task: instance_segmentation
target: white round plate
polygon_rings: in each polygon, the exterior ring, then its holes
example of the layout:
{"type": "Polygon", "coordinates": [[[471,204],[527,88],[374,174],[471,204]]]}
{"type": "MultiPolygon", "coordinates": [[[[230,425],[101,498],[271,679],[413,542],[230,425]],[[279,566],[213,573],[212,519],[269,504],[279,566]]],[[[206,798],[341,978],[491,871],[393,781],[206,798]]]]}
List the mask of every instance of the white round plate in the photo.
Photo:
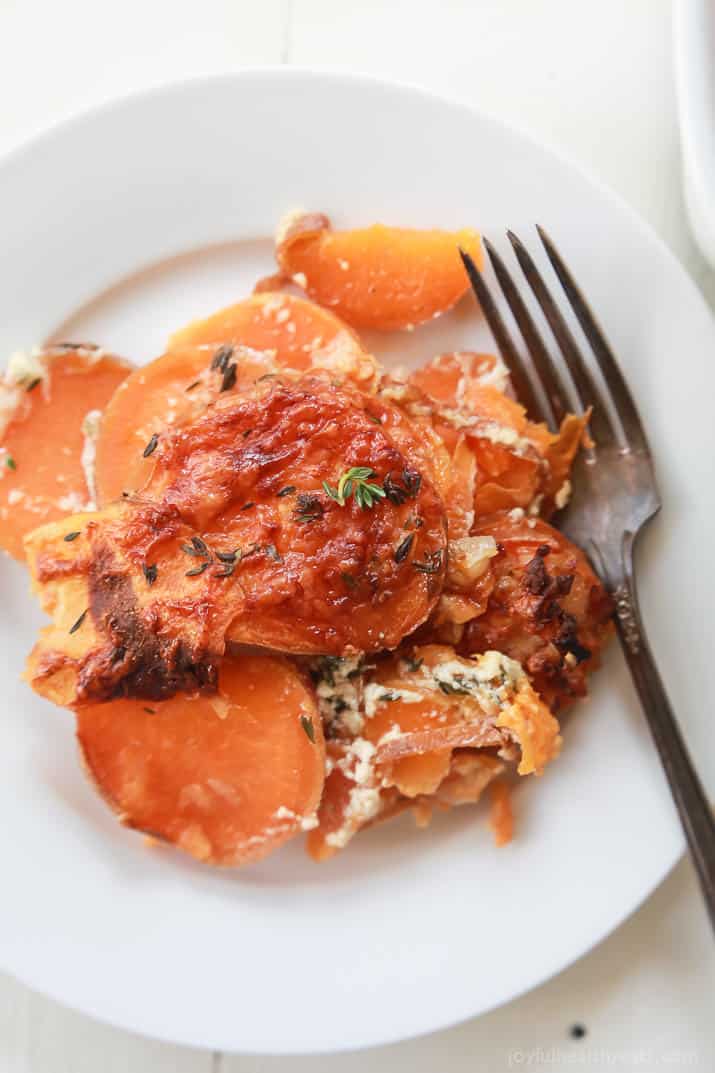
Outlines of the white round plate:
{"type": "MultiPolygon", "coordinates": [[[[167,850],[148,850],[139,836],[121,828],[85,781],[75,754],[71,716],[36,698],[18,678],[42,617],[29,596],[23,568],[0,563],[3,609],[0,637],[4,658],[0,851],[0,963],[32,987],[106,1021],[171,1041],[244,1052],[285,1053],[339,1050],[395,1041],[446,1026],[507,1001],[558,971],[602,939],[654,889],[683,850],[681,834],[649,736],[615,645],[593,686],[593,697],[567,720],[563,755],[542,780],[525,780],[517,796],[518,836],[509,848],[494,849],[482,810],[460,809],[421,833],[406,818],[360,836],[347,852],[325,865],[313,864],[296,843],[260,865],[233,873],[209,870],[167,850]]],[[[571,167],[524,137],[466,108],[415,91],[356,78],[282,69],[179,85],[117,103],[55,129],[5,161],[0,168],[0,344],[7,353],[53,334],[92,339],[142,361],[158,354],[170,329],[245,295],[257,277],[272,270],[269,237],[282,212],[299,205],[327,212],[338,226],[380,221],[415,226],[477,226],[509,251],[503,232],[512,226],[538,253],[534,222],[547,226],[601,317],[638,398],[655,448],[665,507],[641,549],[642,602],[659,662],[697,760],[715,776],[711,734],[712,658],[705,623],[712,617],[714,569],[709,540],[715,515],[714,328],[709,311],[674,259],[632,212],[571,167]]],[[[381,342],[379,351],[411,362],[457,344],[490,345],[469,299],[460,313],[381,342]]]]}

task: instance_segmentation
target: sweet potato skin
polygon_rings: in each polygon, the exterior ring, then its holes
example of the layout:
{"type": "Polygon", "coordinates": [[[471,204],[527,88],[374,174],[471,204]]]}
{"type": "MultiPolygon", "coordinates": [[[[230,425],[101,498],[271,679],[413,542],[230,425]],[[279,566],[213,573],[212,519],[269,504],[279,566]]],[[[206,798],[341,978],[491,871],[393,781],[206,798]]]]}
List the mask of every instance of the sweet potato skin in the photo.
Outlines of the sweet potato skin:
{"type": "Polygon", "coordinates": [[[89,412],[103,409],[118,386],[131,373],[129,362],[89,346],[50,347],[42,353],[48,372],[47,379],[28,391],[24,388],[18,391],[17,407],[0,439],[0,547],[16,559],[24,559],[23,539],[25,534],[44,522],[49,522],[81,508],[91,499],[82,462],[85,439],[82,428],[84,419],[89,412]]]}
{"type": "Polygon", "coordinates": [[[216,696],[182,695],[149,705],[136,700],[119,699],[109,704],[83,706],[77,713],[77,737],[87,769],[98,789],[126,826],[157,836],[204,862],[231,867],[261,859],[311,824],[322,793],[325,763],[324,739],[312,692],[298,670],[279,656],[244,652],[227,658],[222,664],[216,696]]]}
{"type": "Polygon", "coordinates": [[[276,242],[276,256],[281,270],[304,287],[311,298],[334,310],[354,327],[392,330],[422,323],[450,309],[468,289],[468,281],[459,256],[461,246],[480,264],[482,259],[480,240],[476,232],[469,229],[453,232],[386,227],[378,224],[363,229],[333,231],[327,218],[319,214],[293,215],[280,226],[276,242]]]}

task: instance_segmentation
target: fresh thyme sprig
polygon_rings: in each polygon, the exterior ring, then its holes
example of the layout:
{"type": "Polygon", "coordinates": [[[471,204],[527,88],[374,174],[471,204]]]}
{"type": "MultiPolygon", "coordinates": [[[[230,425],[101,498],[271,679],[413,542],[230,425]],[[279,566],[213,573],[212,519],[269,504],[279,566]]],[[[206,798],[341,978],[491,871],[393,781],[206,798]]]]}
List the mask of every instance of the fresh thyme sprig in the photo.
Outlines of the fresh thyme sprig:
{"type": "Polygon", "coordinates": [[[351,467],[342,474],[336,487],[331,486],[326,480],[322,482],[323,489],[331,498],[341,506],[344,506],[352,494],[356,503],[363,509],[371,509],[377,500],[385,497],[386,493],[382,486],[369,480],[377,475],[370,467],[351,467]]]}

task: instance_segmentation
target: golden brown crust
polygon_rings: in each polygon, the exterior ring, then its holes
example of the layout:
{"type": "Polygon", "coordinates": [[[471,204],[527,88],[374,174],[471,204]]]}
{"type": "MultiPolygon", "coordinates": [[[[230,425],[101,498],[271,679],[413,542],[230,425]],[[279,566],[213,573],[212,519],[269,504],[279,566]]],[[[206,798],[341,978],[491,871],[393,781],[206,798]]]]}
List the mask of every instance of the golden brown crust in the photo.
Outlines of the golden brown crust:
{"type": "Polygon", "coordinates": [[[598,666],[601,649],[612,634],[612,601],[581,550],[545,521],[504,512],[481,520],[477,525],[478,533],[494,537],[499,553],[489,562],[489,570],[476,582],[482,603],[488,592],[484,610],[467,624],[458,648],[465,656],[495,648],[520,661],[544,700],[556,710],[586,693],[587,674],[598,666]]]}
{"type": "MultiPolygon", "coordinates": [[[[122,696],[167,697],[179,690],[212,689],[226,640],[254,643],[299,653],[369,651],[393,648],[428,616],[440,593],[446,564],[445,511],[428,475],[414,465],[403,417],[399,447],[366,410],[368,402],[359,392],[334,386],[326,377],[306,377],[296,383],[266,382],[241,397],[220,400],[195,423],[166,432],[151,449],[157,464],[143,493],[88,517],[36,531],[27,546],[36,586],[40,589],[82,579],[90,628],[86,650],[74,653],[76,691],[64,704],[122,696]],[[324,489],[323,480],[335,487],[342,472],[355,466],[370,468],[386,494],[364,509],[351,495],[340,504],[324,489]],[[68,546],[62,538],[73,527],[82,531],[68,546]]],[[[61,669],[56,652],[41,644],[30,673],[36,687],[47,696],[47,668],[61,669]]],[[[68,631],[67,613],[58,625],[68,631]]]]}

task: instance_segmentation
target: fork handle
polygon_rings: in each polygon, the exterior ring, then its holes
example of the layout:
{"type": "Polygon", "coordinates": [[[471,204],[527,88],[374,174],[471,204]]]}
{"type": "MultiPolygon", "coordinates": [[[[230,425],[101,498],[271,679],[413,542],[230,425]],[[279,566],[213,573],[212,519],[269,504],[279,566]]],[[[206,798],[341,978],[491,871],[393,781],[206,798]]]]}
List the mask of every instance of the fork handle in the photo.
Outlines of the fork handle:
{"type": "Polygon", "coordinates": [[[667,696],[647,639],[639,608],[632,562],[632,538],[624,543],[624,581],[613,592],[616,602],[616,623],[627,662],[666,775],[681,821],[699,879],[712,926],[715,931],[715,820],[712,809],[692,762],[667,696]]]}

